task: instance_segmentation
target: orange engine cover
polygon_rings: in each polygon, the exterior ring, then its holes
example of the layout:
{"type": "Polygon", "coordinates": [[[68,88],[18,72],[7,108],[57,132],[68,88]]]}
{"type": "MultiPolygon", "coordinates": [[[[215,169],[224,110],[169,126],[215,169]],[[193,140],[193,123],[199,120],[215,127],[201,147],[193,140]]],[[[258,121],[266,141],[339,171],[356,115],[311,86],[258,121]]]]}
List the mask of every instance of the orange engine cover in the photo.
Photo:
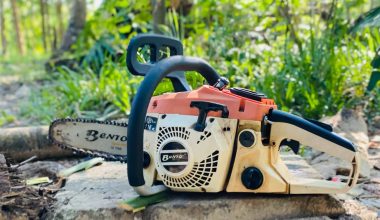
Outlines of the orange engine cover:
{"type": "MultiPolygon", "coordinates": [[[[229,118],[236,119],[261,121],[264,115],[268,113],[270,109],[277,109],[276,105],[272,99],[264,98],[258,101],[243,97],[232,93],[228,88],[221,91],[209,85],[205,85],[195,90],[186,92],[170,93],[152,97],[148,109],[148,113],[172,114],[193,115],[198,115],[200,111],[196,108],[191,108],[189,104],[193,101],[207,101],[222,104],[227,106],[229,111],[229,118]]],[[[208,116],[220,117],[221,112],[216,112],[210,111],[208,116]]]]}

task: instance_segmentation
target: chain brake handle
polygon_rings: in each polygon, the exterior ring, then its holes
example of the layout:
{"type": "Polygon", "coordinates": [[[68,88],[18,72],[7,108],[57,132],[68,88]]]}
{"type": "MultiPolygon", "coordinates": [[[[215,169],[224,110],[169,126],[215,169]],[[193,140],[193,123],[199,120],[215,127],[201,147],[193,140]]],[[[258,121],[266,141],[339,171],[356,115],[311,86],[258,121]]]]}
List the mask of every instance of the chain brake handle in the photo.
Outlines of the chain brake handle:
{"type": "MultiPolygon", "coordinates": [[[[132,38],[128,46],[127,51],[126,61],[128,70],[134,75],[145,76],[152,67],[159,61],[166,58],[160,58],[160,50],[163,48],[169,48],[170,52],[170,56],[183,55],[183,47],[182,43],[178,40],[173,38],[161,35],[153,34],[140,34],[132,38]],[[137,58],[138,58],[138,50],[146,45],[150,47],[150,63],[140,63],[137,58]]],[[[183,71],[177,71],[165,76],[170,79],[174,88],[175,92],[190,91],[190,87],[186,80],[185,75],[183,71]]]]}

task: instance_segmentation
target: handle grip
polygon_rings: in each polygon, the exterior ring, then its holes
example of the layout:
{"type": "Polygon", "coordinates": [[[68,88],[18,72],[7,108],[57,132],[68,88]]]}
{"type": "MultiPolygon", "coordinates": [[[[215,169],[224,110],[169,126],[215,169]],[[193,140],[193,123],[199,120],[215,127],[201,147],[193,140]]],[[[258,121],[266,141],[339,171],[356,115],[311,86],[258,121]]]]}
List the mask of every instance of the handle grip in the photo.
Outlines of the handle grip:
{"type": "MultiPolygon", "coordinates": [[[[179,40],[165,36],[161,35],[153,34],[140,34],[132,38],[128,46],[126,59],[127,67],[130,72],[135,75],[145,76],[148,72],[156,63],[160,61],[160,49],[165,47],[169,48],[170,52],[170,56],[183,55],[183,45],[179,40]],[[150,63],[140,63],[137,59],[137,55],[138,49],[143,47],[147,45],[150,47],[150,63]]],[[[187,82],[185,77],[184,72],[179,71],[171,73],[167,76],[171,81],[176,92],[185,91],[189,91],[190,87],[187,82]]]]}
{"type": "Polygon", "coordinates": [[[142,187],[144,190],[149,187],[144,188],[145,184],[143,173],[143,146],[144,124],[150,100],[157,86],[161,80],[169,74],[175,71],[197,71],[205,78],[210,85],[215,85],[220,78],[216,71],[205,61],[198,58],[179,56],[173,56],[159,61],[152,69],[151,67],[141,84],[133,101],[129,120],[129,124],[127,146],[131,146],[127,148],[128,162],[128,178],[130,185],[134,187],[139,194],[149,194],[141,191],[142,187]]]}
{"type": "Polygon", "coordinates": [[[343,184],[322,180],[292,181],[290,189],[290,193],[294,194],[314,192],[324,193],[345,192],[356,184],[359,174],[358,170],[360,165],[356,148],[351,142],[346,139],[335,134],[325,127],[318,125],[300,117],[284,112],[277,110],[271,110],[267,117],[268,117],[267,121],[270,125],[270,144],[274,146],[273,151],[277,152],[280,145],[283,140],[294,140],[299,142],[304,145],[311,147],[317,150],[338,158],[352,164],[352,167],[347,184],[343,184]]]}

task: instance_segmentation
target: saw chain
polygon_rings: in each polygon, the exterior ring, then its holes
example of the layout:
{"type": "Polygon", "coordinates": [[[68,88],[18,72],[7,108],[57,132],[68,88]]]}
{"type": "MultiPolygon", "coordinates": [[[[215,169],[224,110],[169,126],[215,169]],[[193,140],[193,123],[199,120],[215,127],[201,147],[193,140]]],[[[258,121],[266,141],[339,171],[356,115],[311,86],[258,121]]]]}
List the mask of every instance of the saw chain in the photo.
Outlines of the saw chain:
{"type": "Polygon", "coordinates": [[[127,129],[128,124],[124,122],[112,121],[100,121],[92,119],[87,119],[79,118],[75,119],[69,118],[63,119],[57,119],[52,122],[49,129],[49,133],[48,138],[51,143],[63,149],[67,150],[71,150],[75,155],[95,157],[100,157],[107,161],[118,161],[123,163],[127,163],[127,155],[120,155],[112,154],[100,151],[87,149],[83,149],[58,141],[54,136],[53,132],[56,125],[61,124],[68,123],[66,122],[73,123],[87,124],[102,125],[109,125],[121,127],[127,129]]]}

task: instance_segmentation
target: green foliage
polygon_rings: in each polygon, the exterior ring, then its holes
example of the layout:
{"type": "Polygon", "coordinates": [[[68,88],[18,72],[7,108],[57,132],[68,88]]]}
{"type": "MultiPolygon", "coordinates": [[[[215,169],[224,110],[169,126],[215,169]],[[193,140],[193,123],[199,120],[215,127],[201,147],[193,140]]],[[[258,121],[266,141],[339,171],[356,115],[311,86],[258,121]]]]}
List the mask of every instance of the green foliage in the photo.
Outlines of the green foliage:
{"type": "MultiPolygon", "coordinates": [[[[226,76],[233,86],[243,87],[263,92],[275,100],[280,109],[308,117],[317,118],[335,113],[344,106],[364,105],[367,115],[372,117],[379,114],[379,93],[365,94],[365,89],[372,70],[371,61],[380,42],[380,35],[378,29],[368,29],[365,22],[355,24],[360,26],[353,29],[350,25],[353,19],[368,9],[368,0],[342,2],[333,0],[328,2],[291,0],[287,1],[249,1],[207,0],[195,2],[189,15],[183,16],[177,11],[171,9],[167,15],[167,26],[160,27],[164,33],[181,39],[184,45],[186,55],[201,57],[211,63],[221,75],[226,76]]],[[[54,116],[59,117],[72,116],[104,118],[128,113],[130,105],[141,78],[132,76],[127,72],[124,61],[124,51],[130,39],[139,32],[149,32],[152,18],[150,4],[145,1],[137,1],[126,4],[120,1],[112,0],[104,3],[87,22],[85,31],[75,46],[76,53],[67,55],[81,60],[81,69],[74,71],[63,67],[53,84],[35,93],[32,99],[32,108],[26,108],[25,114],[32,115],[45,121],[54,116]]],[[[192,87],[196,88],[205,82],[199,74],[187,73],[187,78],[192,87]]],[[[155,92],[159,94],[173,89],[167,79],[155,92]]],[[[374,12],[368,12],[365,17],[375,20],[374,12]]]]}
{"type": "Polygon", "coordinates": [[[357,19],[351,29],[352,32],[355,32],[367,27],[380,27],[380,7],[375,7],[377,8],[374,8],[364,14],[357,19]]]}
{"type": "Polygon", "coordinates": [[[0,127],[5,124],[11,123],[15,121],[16,120],[15,116],[7,114],[5,111],[0,111],[0,127]]]}
{"type": "Polygon", "coordinates": [[[185,41],[186,53],[205,58],[224,75],[230,79],[232,86],[239,86],[261,91],[274,99],[281,109],[300,114],[307,117],[319,118],[324,115],[329,115],[333,114],[345,105],[349,107],[353,105],[356,98],[363,96],[365,86],[371,70],[370,62],[374,54],[374,40],[379,40],[367,35],[354,37],[347,34],[347,24],[340,18],[341,8],[334,6],[334,12],[330,16],[329,20],[323,20],[317,15],[303,15],[302,7],[297,7],[297,2],[292,0],[293,4],[289,6],[293,14],[299,14],[297,18],[291,16],[284,18],[286,7],[285,3],[268,4],[265,11],[256,4],[251,3],[246,5],[239,3],[212,4],[205,7],[196,7],[202,9],[207,8],[206,15],[213,16],[205,27],[195,29],[190,37],[185,41]],[[215,14],[208,11],[214,7],[217,12],[222,10],[223,14],[215,14]],[[277,17],[267,17],[262,14],[273,13],[277,17]],[[253,25],[243,22],[248,16],[253,25]],[[298,24],[299,20],[306,21],[298,24]],[[234,20],[228,19],[233,16],[234,20]]]}
{"type": "Polygon", "coordinates": [[[73,71],[65,67],[61,68],[56,74],[57,78],[40,90],[33,93],[29,102],[22,108],[24,116],[35,118],[47,123],[54,117],[65,117],[70,116],[74,117],[95,118],[102,119],[116,116],[121,113],[125,115],[130,107],[130,98],[129,93],[137,87],[138,81],[130,76],[126,71],[124,57],[118,62],[113,62],[106,58],[103,66],[100,70],[99,75],[95,74],[91,68],[85,68],[79,73],[73,71]]]}

